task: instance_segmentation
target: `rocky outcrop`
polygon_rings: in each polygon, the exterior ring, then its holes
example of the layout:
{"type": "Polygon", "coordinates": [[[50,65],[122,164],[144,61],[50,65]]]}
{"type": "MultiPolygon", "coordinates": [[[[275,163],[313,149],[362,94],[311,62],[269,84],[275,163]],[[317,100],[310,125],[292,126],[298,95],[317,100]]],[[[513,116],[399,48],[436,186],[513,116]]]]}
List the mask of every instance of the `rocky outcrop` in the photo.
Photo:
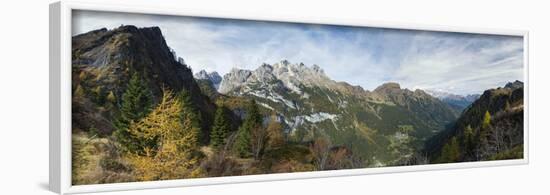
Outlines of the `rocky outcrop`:
{"type": "Polygon", "coordinates": [[[219,87],[222,80],[222,77],[215,71],[209,73],[204,70],[202,70],[200,71],[194,75],[195,79],[200,80],[206,80],[210,82],[213,88],[217,90],[219,87]]]}
{"type": "MultiPolygon", "coordinates": [[[[137,72],[146,83],[153,95],[154,102],[158,102],[164,88],[177,92],[184,90],[188,91],[194,104],[201,113],[203,124],[203,130],[209,131],[215,106],[209,99],[204,96],[194,78],[190,68],[175,56],[175,52],[167,45],[159,27],[139,28],[132,26],[121,26],[113,30],[101,29],[78,35],[72,38],[73,89],[82,88],[86,93],[85,99],[94,99],[93,104],[85,103],[91,101],[73,101],[74,107],[79,108],[74,114],[80,117],[73,120],[75,128],[86,130],[91,128],[94,123],[104,124],[98,114],[89,114],[100,108],[104,107],[103,100],[107,94],[112,93],[119,102],[131,75],[137,72]],[[81,110],[87,113],[79,113],[81,110]]],[[[103,114],[104,118],[114,118],[114,116],[105,116],[116,113],[115,109],[110,112],[103,114]]],[[[104,132],[109,133],[114,128],[103,128],[104,132]]]]}
{"type": "Polygon", "coordinates": [[[311,87],[312,86],[321,86],[326,88],[330,88],[338,84],[327,77],[319,66],[315,65],[309,67],[301,63],[297,64],[293,64],[286,60],[281,60],[283,61],[270,65],[265,63],[260,66],[254,71],[233,68],[229,73],[225,75],[220,85],[219,92],[224,94],[226,93],[245,90],[248,90],[242,87],[253,83],[262,85],[280,82],[281,86],[286,88],[299,95],[303,95],[303,92],[300,90],[301,86],[311,87]]]}

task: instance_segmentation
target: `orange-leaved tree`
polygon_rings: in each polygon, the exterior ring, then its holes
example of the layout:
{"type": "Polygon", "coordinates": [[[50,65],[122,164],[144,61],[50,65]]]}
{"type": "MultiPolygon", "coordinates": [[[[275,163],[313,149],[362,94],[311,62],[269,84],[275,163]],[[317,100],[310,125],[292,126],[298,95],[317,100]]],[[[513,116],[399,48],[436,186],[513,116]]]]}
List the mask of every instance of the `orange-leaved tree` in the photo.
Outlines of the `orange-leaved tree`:
{"type": "Polygon", "coordinates": [[[136,153],[130,154],[129,158],[134,167],[134,175],[138,181],[143,181],[199,177],[203,175],[202,170],[198,168],[199,160],[196,154],[198,150],[198,138],[196,126],[190,117],[181,117],[185,115],[181,101],[177,98],[168,90],[164,90],[162,98],[160,102],[147,116],[135,123],[132,123],[129,128],[130,133],[141,139],[152,141],[156,144],[151,147],[146,147],[143,154],[136,153]]]}

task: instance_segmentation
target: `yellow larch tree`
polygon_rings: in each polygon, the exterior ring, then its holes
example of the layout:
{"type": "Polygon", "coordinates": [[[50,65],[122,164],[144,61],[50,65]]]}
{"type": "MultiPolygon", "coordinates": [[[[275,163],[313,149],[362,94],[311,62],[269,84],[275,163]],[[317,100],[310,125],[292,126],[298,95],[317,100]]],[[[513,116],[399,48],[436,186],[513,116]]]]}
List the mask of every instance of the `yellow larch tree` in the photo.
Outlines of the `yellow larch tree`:
{"type": "Polygon", "coordinates": [[[197,177],[202,176],[202,171],[198,166],[199,161],[195,154],[196,154],[198,146],[197,130],[191,118],[185,118],[183,112],[181,101],[172,94],[173,93],[165,89],[162,99],[155,109],[145,117],[139,121],[130,125],[129,131],[132,135],[155,144],[146,147],[143,154],[134,153],[129,155],[130,162],[134,165],[134,175],[138,181],[144,181],[174,179],[197,177]]]}

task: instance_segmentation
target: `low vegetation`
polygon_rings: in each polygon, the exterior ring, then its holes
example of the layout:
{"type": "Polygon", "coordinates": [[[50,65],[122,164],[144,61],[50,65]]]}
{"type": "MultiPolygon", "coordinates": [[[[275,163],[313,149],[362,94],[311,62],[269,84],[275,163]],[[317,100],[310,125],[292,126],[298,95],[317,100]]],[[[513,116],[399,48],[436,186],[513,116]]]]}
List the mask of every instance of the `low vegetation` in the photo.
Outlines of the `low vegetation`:
{"type": "MultiPolygon", "coordinates": [[[[158,27],[140,28],[133,26],[122,26],[113,30],[101,29],[73,37],[72,106],[72,184],[77,185],[245,175],[330,170],[489,160],[517,159],[523,157],[523,83],[518,81],[503,88],[488,90],[460,114],[443,102],[420,90],[403,89],[396,83],[386,83],[372,91],[331,80],[317,65],[310,69],[303,64],[291,65],[287,60],[280,62],[298,78],[279,79],[269,72],[275,67],[267,64],[261,65],[262,71],[248,71],[238,72],[256,79],[223,94],[218,93],[212,82],[194,79],[191,69],[167,45],[158,27]],[[293,91],[283,82],[307,76],[314,78],[308,85],[293,82],[293,91]]],[[[243,82],[240,78],[235,77],[235,82],[243,82]]]]}

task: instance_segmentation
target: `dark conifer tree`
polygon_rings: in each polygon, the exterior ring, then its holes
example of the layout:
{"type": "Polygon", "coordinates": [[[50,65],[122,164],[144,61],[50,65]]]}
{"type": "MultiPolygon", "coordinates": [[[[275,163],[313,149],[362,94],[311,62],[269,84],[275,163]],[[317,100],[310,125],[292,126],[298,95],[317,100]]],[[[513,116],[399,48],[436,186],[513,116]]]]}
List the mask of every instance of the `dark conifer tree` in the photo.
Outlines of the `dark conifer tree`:
{"type": "Polygon", "coordinates": [[[459,161],[460,157],[460,150],[458,142],[456,138],[457,137],[452,137],[443,147],[441,153],[440,158],[439,156],[438,162],[443,163],[450,163],[459,161]]]}
{"type": "Polygon", "coordinates": [[[124,149],[130,152],[139,152],[146,143],[133,137],[128,130],[131,123],[137,121],[145,116],[149,113],[153,106],[152,99],[152,94],[139,74],[137,72],[132,74],[130,80],[126,89],[122,96],[120,107],[120,113],[118,118],[115,123],[116,130],[114,134],[118,142],[122,145],[124,149]]]}
{"type": "Polygon", "coordinates": [[[251,143],[252,135],[252,131],[256,128],[261,128],[262,122],[262,117],[259,110],[257,103],[253,99],[249,104],[246,112],[246,116],[244,121],[238,132],[238,136],[235,145],[237,154],[242,157],[248,157],[252,154],[251,143]]]}
{"type": "Polygon", "coordinates": [[[225,111],[225,107],[223,106],[219,106],[216,111],[214,122],[211,132],[210,137],[210,143],[213,147],[218,148],[224,146],[226,142],[225,141],[226,138],[230,129],[230,125],[229,121],[226,116],[225,111]]]}
{"type": "Polygon", "coordinates": [[[191,96],[187,90],[183,89],[179,92],[178,96],[180,101],[181,101],[182,111],[182,118],[184,118],[191,121],[192,128],[189,129],[193,129],[198,132],[194,132],[199,140],[201,139],[203,135],[201,133],[201,126],[200,113],[198,113],[198,110],[192,100],[191,96]]]}

